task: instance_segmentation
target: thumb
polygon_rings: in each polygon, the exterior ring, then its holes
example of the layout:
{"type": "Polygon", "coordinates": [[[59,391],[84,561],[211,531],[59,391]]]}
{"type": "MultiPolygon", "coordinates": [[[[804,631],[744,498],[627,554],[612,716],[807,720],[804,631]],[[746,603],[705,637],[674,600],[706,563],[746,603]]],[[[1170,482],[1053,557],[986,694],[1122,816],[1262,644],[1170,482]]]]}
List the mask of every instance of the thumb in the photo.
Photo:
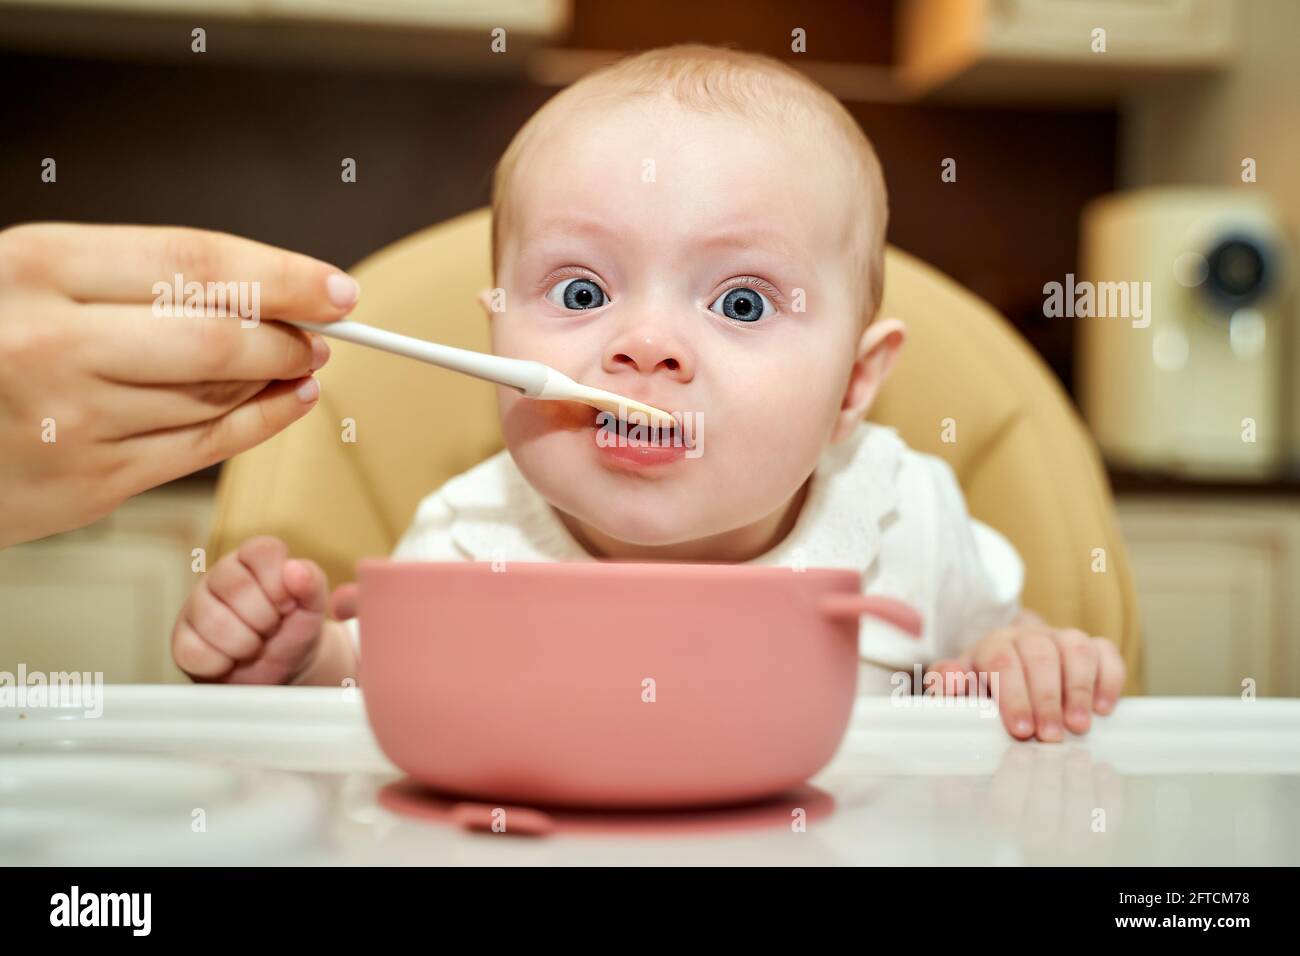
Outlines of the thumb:
{"type": "Polygon", "coordinates": [[[302,609],[320,613],[325,611],[328,592],[328,581],[322,569],[313,561],[302,559],[295,559],[286,562],[283,569],[283,582],[286,589],[302,609]]]}
{"type": "Polygon", "coordinates": [[[294,605],[283,616],[275,633],[266,639],[260,658],[236,667],[231,679],[243,683],[291,683],[301,674],[319,648],[328,586],[324,572],[313,561],[296,559],[287,561],[282,565],[281,580],[294,605]]]}
{"type": "Polygon", "coordinates": [[[353,582],[342,585],[335,590],[331,603],[331,614],[337,620],[347,620],[356,616],[359,593],[359,586],[353,582]]]}

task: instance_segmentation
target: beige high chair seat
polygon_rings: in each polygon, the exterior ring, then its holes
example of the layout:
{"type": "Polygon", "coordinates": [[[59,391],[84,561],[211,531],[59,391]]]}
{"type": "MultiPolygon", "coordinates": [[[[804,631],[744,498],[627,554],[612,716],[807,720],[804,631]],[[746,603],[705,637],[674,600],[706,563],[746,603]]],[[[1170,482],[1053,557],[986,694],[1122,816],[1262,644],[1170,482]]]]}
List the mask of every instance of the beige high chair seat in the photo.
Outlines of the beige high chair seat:
{"type": "MultiPolygon", "coordinates": [[[[972,514],[1002,532],[1015,544],[1027,565],[1024,604],[1057,626],[1072,626],[1116,640],[1128,665],[1127,694],[1141,691],[1139,617],[1127,557],[1105,475],[1093,442],[1063,391],[1035,352],[990,307],[937,271],[897,249],[888,249],[883,314],[905,319],[911,337],[870,418],[896,428],[909,446],[947,459],[961,482],[972,514]],[[943,442],[945,419],[955,424],[956,442],[943,442]],[[1106,570],[1093,571],[1100,548],[1106,570]]],[[[344,342],[331,341],[332,359],[319,375],[323,392],[317,409],[278,436],[226,463],[220,480],[209,556],[213,561],[252,535],[269,534],[285,539],[293,555],[315,559],[335,585],[353,579],[358,558],[389,555],[424,495],[502,448],[491,384],[344,342]],[[352,427],[356,441],[343,441],[346,427],[352,427]]],[[[423,230],[373,254],[352,270],[364,291],[352,319],[402,333],[487,352],[489,332],[476,295],[491,284],[488,210],[479,210],[423,230]]]]}

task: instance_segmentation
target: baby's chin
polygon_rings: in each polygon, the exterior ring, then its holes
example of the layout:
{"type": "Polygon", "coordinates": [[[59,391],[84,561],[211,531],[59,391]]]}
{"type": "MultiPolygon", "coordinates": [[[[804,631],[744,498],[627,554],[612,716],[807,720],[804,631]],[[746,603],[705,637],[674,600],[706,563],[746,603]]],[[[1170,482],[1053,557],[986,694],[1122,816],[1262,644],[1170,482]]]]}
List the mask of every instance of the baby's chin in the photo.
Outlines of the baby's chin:
{"type": "Polygon", "coordinates": [[[537,439],[511,453],[528,482],[556,508],[612,537],[633,545],[654,546],[673,544],[700,536],[701,522],[708,522],[708,481],[701,471],[704,462],[684,458],[664,467],[642,471],[607,467],[599,461],[600,451],[574,446],[585,439],[571,435],[560,438],[537,439]]]}
{"type": "Polygon", "coordinates": [[[643,502],[627,503],[622,507],[607,507],[602,504],[584,507],[582,502],[577,503],[578,512],[566,508],[556,501],[555,506],[574,518],[623,544],[640,548],[666,548],[695,540],[725,530],[702,528],[697,516],[687,514],[680,510],[663,510],[643,502]]]}
{"type": "Polygon", "coordinates": [[[760,521],[782,507],[808,475],[792,460],[782,460],[780,468],[723,468],[728,445],[715,442],[699,457],[682,456],[647,467],[613,459],[607,450],[598,448],[593,427],[537,419],[530,409],[515,409],[503,419],[503,430],[510,453],[526,480],[558,511],[614,540],[638,548],[666,548],[726,534],[760,521]]]}
{"type": "Polygon", "coordinates": [[[783,502],[777,501],[769,508],[766,503],[736,495],[718,495],[719,482],[700,468],[702,461],[683,461],[672,477],[650,481],[588,465],[565,468],[549,457],[537,460],[525,453],[516,458],[526,479],[556,511],[580,543],[604,557],[638,560],[721,560],[726,556],[699,553],[702,539],[716,539],[763,519],[783,502]],[[640,549],[664,549],[667,553],[656,555],[637,554],[640,549]],[[588,528],[604,536],[598,543],[589,540],[588,528]],[[690,558],[674,556],[673,549],[678,549],[690,558]],[[612,539],[617,545],[609,546],[604,539],[612,539]],[[618,545],[626,546],[627,551],[620,552],[618,545]]]}

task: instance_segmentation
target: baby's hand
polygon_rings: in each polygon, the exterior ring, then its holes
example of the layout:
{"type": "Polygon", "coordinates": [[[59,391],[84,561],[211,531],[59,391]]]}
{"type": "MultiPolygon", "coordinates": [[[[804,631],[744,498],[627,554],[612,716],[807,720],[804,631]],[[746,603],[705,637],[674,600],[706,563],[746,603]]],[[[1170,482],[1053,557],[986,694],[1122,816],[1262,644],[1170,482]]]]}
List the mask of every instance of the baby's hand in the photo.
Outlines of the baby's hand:
{"type": "Polygon", "coordinates": [[[287,546],[275,537],[264,536],[247,539],[236,551],[225,556],[202,578],[180,612],[171,638],[175,663],[195,680],[237,683],[279,684],[292,682],[309,668],[320,646],[328,596],[327,577],[313,561],[289,559],[287,546]]]}
{"type": "MultiPolygon", "coordinates": [[[[1106,638],[1091,637],[1079,630],[1052,628],[1031,612],[1024,612],[1011,626],[991,632],[959,658],[934,662],[927,673],[936,673],[944,692],[952,692],[946,674],[997,674],[996,694],[1003,722],[1013,737],[1024,739],[1036,734],[1041,741],[1057,742],[1063,740],[1063,725],[1075,733],[1086,733],[1091,723],[1091,713],[1110,714],[1121,694],[1127,670],[1115,644],[1106,638]]],[[[958,694],[968,691],[959,681],[956,686],[958,694]]]]}

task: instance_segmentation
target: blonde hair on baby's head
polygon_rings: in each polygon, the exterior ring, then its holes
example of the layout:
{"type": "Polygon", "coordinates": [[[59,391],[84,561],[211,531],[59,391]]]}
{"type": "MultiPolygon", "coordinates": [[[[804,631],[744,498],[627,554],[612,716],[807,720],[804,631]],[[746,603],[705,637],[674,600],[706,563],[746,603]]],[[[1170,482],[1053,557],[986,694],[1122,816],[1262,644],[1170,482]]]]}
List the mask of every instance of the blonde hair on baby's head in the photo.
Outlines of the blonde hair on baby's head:
{"type": "Polygon", "coordinates": [[[824,89],[799,72],[771,57],[697,44],[685,44],[642,52],[590,73],[552,98],[520,128],[500,159],[492,183],[492,262],[495,275],[499,259],[499,242],[509,215],[509,194],[513,174],[530,143],[549,120],[573,105],[605,97],[616,98],[643,95],[667,95],[684,108],[764,119],[776,126],[789,126],[793,120],[811,123],[846,158],[853,182],[853,248],[857,251],[859,275],[864,277],[863,323],[871,322],[879,310],[883,289],[884,251],[888,209],[883,172],[870,141],[843,105],[824,89]]]}

